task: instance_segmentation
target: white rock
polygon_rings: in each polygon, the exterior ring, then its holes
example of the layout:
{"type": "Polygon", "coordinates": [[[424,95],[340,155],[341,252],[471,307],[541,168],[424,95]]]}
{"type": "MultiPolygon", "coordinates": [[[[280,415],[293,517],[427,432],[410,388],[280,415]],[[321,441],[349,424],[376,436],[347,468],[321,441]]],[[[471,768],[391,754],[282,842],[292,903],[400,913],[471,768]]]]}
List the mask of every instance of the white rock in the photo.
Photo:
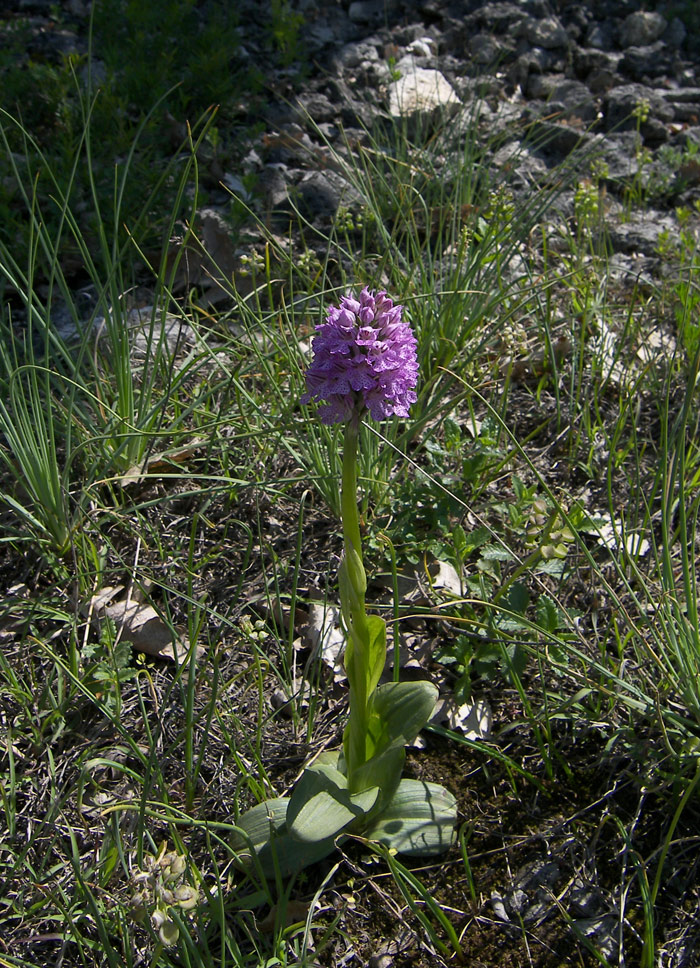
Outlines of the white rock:
{"type": "Polygon", "coordinates": [[[389,109],[392,116],[396,118],[418,114],[429,114],[438,109],[456,110],[462,103],[447,80],[439,71],[416,67],[411,72],[404,74],[389,86],[389,109]]]}
{"type": "Polygon", "coordinates": [[[417,57],[430,57],[435,53],[436,43],[431,37],[423,37],[415,40],[410,43],[407,49],[410,53],[417,57]]]}

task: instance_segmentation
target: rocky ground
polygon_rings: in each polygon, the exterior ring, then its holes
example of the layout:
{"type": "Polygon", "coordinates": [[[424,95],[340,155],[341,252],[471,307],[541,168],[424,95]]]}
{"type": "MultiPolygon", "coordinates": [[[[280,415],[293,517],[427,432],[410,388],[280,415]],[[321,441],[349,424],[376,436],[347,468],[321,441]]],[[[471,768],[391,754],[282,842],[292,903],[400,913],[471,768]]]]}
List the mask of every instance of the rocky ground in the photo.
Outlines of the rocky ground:
{"type": "MultiPolygon", "coordinates": [[[[610,242],[619,271],[640,275],[654,258],[660,232],[674,230],[668,215],[676,205],[689,206],[700,194],[700,163],[693,152],[700,143],[700,27],[692,2],[661,3],[642,11],[637,0],[529,0],[493,2],[361,0],[325,3],[299,0],[286,7],[284,55],[290,66],[281,68],[270,47],[271,13],[267,3],[236,3],[242,45],[236,52],[237,66],[249,66],[263,76],[265,91],[236,105],[230,124],[221,127],[218,149],[207,157],[200,173],[209,198],[198,214],[201,239],[226,276],[240,268],[251,253],[233,242],[227,221],[233,190],[271,227],[287,232],[295,208],[314,226],[326,231],[339,207],[353,207],[353,188],[328,162],[333,153],[367,141],[366,132],[385,119],[408,118],[415,128],[458,113],[477,119],[482,142],[495,146],[481,160],[493,173],[508,165],[510,187],[525,193],[547,181],[547,174],[567,158],[579,157],[580,177],[589,178],[592,155],[596,154],[596,179],[608,194],[610,242]],[[633,213],[621,203],[632,182],[644,197],[645,212],[633,213]]],[[[15,0],[10,15],[32,23],[29,57],[51,60],[73,52],[86,53],[90,5],[82,0],[66,0],[57,19],[50,0],[15,0]]],[[[212,302],[225,301],[225,294],[207,277],[211,267],[191,267],[184,283],[204,285],[212,302]]],[[[185,133],[184,118],[170,118],[174,143],[185,133]]],[[[563,210],[573,209],[572,192],[562,198],[563,210]]],[[[204,21],[209,14],[206,2],[199,8],[204,21]]],[[[99,78],[99,51],[93,73],[99,78]]]]}
{"type": "MultiPolygon", "coordinates": [[[[640,274],[655,256],[659,233],[672,227],[667,215],[675,205],[688,205],[700,195],[700,163],[689,158],[678,173],[669,174],[671,152],[688,152],[688,145],[700,145],[700,58],[697,40],[674,13],[672,3],[641,11],[636,0],[485,2],[392,3],[375,0],[327,5],[310,0],[297,5],[304,17],[303,48],[311,72],[300,88],[282,75],[269,81],[280,97],[269,100],[264,117],[264,129],[232,173],[233,182],[249,173],[257,176],[266,213],[282,223],[293,202],[309,220],[323,226],[340,205],[352,203],[352,190],[337,173],[324,169],[328,146],[342,151],[344,139],[361,139],[382,118],[430,119],[438,106],[449,115],[463,109],[478,120],[484,139],[501,146],[486,162],[496,170],[504,158],[519,158],[511,184],[525,193],[546,180],[546,174],[575,150],[589,164],[593,147],[611,203],[610,239],[619,270],[640,274]],[[644,213],[616,220],[615,213],[623,188],[637,177],[649,204],[644,213]]],[[[246,54],[255,60],[261,53],[256,41],[264,11],[260,6],[243,29],[246,54]]],[[[571,195],[562,204],[572,207],[571,195]]]]}

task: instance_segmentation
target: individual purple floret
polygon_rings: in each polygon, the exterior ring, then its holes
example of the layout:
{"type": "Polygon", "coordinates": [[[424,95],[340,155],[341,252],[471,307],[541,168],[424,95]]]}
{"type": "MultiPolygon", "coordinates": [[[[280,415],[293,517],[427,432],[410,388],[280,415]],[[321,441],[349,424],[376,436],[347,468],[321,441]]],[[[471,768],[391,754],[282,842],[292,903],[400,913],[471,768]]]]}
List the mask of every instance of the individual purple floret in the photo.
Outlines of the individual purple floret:
{"type": "Polygon", "coordinates": [[[381,421],[393,416],[408,417],[410,405],[418,400],[415,392],[418,370],[416,351],[417,343],[409,324],[402,320],[402,306],[394,304],[383,290],[375,295],[365,287],[358,298],[351,294],[341,298],[340,306],[329,308],[326,322],[316,327],[318,331],[313,341],[313,359],[306,375],[307,391],[301,399],[302,404],[314,399],[324,402],[318,410],[322,421],[327,424],[346,422],[366,409],[375,420],[381,421]]]}

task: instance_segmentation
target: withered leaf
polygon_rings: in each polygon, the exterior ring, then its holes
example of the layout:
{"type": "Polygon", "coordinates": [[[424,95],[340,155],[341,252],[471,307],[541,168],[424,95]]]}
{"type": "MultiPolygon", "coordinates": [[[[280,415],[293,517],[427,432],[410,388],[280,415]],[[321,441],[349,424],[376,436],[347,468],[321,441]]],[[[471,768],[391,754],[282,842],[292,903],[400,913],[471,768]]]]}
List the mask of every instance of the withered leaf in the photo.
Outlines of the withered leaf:
{"type": "MultiPolygon", "coordinates": [[[[119,639],[130,643],[137,650],[146,654],[174,660],[177,654],[178,661],[182,661],[188,654],[190,646],[186,636],[166,625],[153,607],[128,596],[116,601],[114,597],[123,590],[123,586],[105,588],[91,598],[88,607],[89,613],[98,621],[105,618],[115,622],[119,639]]],[[[198,656],[202,650],[198,648],[198,656]]]]}

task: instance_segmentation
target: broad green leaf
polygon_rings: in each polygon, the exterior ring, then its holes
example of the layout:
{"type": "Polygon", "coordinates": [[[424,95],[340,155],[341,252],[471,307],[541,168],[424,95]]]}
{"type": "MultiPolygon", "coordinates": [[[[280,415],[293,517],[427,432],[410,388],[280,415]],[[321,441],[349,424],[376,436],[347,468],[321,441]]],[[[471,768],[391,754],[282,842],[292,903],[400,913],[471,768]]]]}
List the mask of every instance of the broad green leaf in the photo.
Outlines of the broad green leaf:
{"type": "Polygon", "coordinates": [[[538,626],[548,632],[555,632],[558,628],[560,624],[560,616],[558,608],[551,598],[544,593],[538,599],[535,611],[535,620],[538,626]]]}
{"type": "Polygon", "coordinates": [[[344,777],[345,773],[345,762],[342,748],[338,749],[322,751],[307,768],[313,770],[323,769],[329,767],[340,772],[344,777]]]}
{"type": "Polygon", "coordinates": [[[489,561],[509,561],[513,560],[513,554],[501,545],[495,544],[490,544],[482,547],[480,554],[483,559],[489,561]]]}
{"type": "MultiPolygon", "coordinates": [[[[347,794],[347,779],[338,771],[331,767],[323,766],[318,769],[305,769],[300,779],[295,786],[291,796],[287,813],[287,822],[290,832],[296,835],[295,825],[296,819],[308,803],[320,794],[324,792],[341,802],[343,793],[347,794]]],[[[330,831],[328,835],[334,834],[340,826],[334,831],[330,831]]]]}
{"type": "MultiPolygon", "coordinates": [[[[347,778],[343,772],[337,768],[338,754],[334,754],[335,763],[319,758],[306,768],[302,777],[295,790],[295,791],[301,788],[307,773],[314,773],[322,775],[328,781],[340,789],[345,789],[347,786],[347,778]]],[[[317,789],[328,789],[326,781],[314,781],[310,778],[305,782],[309,783],[313,782],[319,784],[317,789]]]]}
{"type": "Polygon", "coordinates": [[[368,750],[373,745],[373,753],[380,752],[400,739],[406,744],[411,743],[429,720],[433,713],[438,693],[437,689],[432,683],[425,681],[411,682],[387,683],[378,687],[374,695],[372,720],[370,724],[371,740],[368,744],[368,750]]]}
{"type": "Polygon", "coordinates": [[[271,836],[281,831],[284,827],[289,798],[278,798],[265,801],[248,810],[239,820],[238,826],[245,834],[247,839],[235,835],[235,841],[240,846],[236,848],[244,861],[246,854],[249,858],[251,847],[256,853],[270,840],[271,836]]]}
{"type": "Polygon", "coordinates": [[[559,578],[563,574],[566,563],[564,559],[558,558],[554,558],[549,560],[544,560],[535,566],[534,570],[536,574],[547,574],[559,578]]]}
{"type": "Polygon", "coordinates": [[[302,805],[290,827],[291,835],[304,843],[313,843],[333,838],[355,820],[360,820],[373,808],[380,791],[375,787],[352,796],[345,790],[339,790],[337,794],[322,790],[302,805]]]}
{"type": "Polygon", "coordinates": [[[437,784],[414,780],[404,779],[399,785],[393,797],[376,820],[364,832],[368,839],[379,841],[399,853],[417,856],[428,856],[445,852],[453,842],[457,811],[455,798],[449,791],[437,784]]]}
{"type": "Polygon", "coordinates": [[[529,602],[529,594],[525,586],[520,582],[515,582],[510,588],[503,601],[509,610],[519,615],[524,615],[527,609],[529,602]]]}
{"type": "Polygon", "coordinates": [[[367,695],[371,694],[377,686],[383,672],[386,660],[386,622],[378,616],[371,615],[366,618],[369,633],[367,695]]]}
{"type": "Polygon", "coordinates": [[[304,771],[292,794],[286,816],[288,829],[292,835],[306,842],[322,840],[336,835],[346,826],[373,806],[380,791],[364,791],[358,796],[352,796],[348,790],[346,777],[331,766],[320,764],[317,769],[311,768],[304,771]]]}
{"type": "Polygon", "coordinates": [[[243,815],[238,824],[241,834],[234,834],[232,845],[238,856],[238,863],[244,869],[254,869],[253,853],[255,854],[264,874],[272,877],[277,869],[283,877],[287,877],[324,858],[335,849],[335,838],[309,843],[303,843],[289,833],[285,820],[290,798],[276,798],[257,805],[243,815]]]}
{"type": "Polygon", "coordinates": [[[399,738],[395,743],[371,758],[354,772],[353,785],[356,790],[363,790],[377,787],[381,790],[377,805],[379,809],[391,799],[399,783],[405,759],[405,749],[403,739],[399,738]]]}

